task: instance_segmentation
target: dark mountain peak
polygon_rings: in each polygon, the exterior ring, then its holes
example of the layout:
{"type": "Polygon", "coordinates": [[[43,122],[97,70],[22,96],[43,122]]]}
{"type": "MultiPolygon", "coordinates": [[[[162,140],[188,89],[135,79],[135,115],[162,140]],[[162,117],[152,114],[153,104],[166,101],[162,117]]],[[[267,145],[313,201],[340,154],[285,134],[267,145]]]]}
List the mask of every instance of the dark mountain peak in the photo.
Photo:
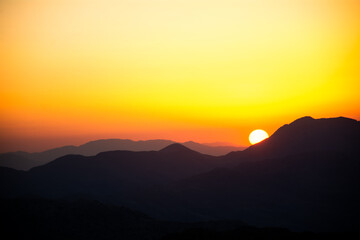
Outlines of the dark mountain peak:
{"type": "Polygon", "coordinates": [[[286,124],[279,128],[270,138],[275,138],[281,135],[285,135],[297,133],[299,134],[310,131],[317,131],[315,132],[321,131],[325,133],[330,133],[333,131],[344,131],[344,129],[357,128],[359,127],[358,121],[348,118],[343,117],[333,118],[325,118],[315,119],[309,116],[307,116],[298,119],[289,124],[286,124]]]}
{"type": "Polygon", "coordinates": [[[348,118],[343,117],[331,118],[325,118],[315,119],[311,117],[307,116],[307,117],[300,118],[296,120],[289,124],[287,124],[278,129],[273,135],[274,136],[281,134],[295,134],[293,133],[302,134],[305,132],[312,132],[312,135],[318,134],[325,135],[336,133],[344,133],[344,131],[353,131],[353,133],[358,134],[360,124],[356,120],[348,118]]]}
{"type": "MultiPolygon", "coordinates": [[[[327,125],[331,124],[331,125],[339,127],[342,125],[352,125],[357,123],[357,121],[356,120],[344,117],[330,118],[325,118],[315,119],[309,116],[305,116],[296,120],[289,124],[291,126],[300,126],[309,125],[309,126],[313,125],[313,126],[317,125],[317,126],[321,124],[322,125],[327,125]]],[[[287,126],[288,124],[284,125],[287,126]]]]}
{"type": "Polygon", "coordinates": [[[302,117],[298,119],[297,119],[291,123],[290,124],[290,125],[297,124],[302,124],[309,123],[315,120],[315,119],[310,116],[305,116],[303,117],[302,117]]]}
{"type": "Polygon", "coordinates": [[[178,143],[174,143],[166,147],[159,151],[159,152],[166,153],[196,153],[196,152],[188,148],[183,145],[178,143]]]}
{"type": "Polygon", "coordinates": [[[283,156],[307,152],[335,151],[344,152],[342,151],[351,152],[357,149],[360,142],[360,126],[359,122],[353,119],[343,117],[333,118],[325,118],[315,119],[311,117],[303,117],[281,127],[269,138],[266,140],[249,148],[250,152],[255,152],[262,157],[260,158],[283,156]]]}

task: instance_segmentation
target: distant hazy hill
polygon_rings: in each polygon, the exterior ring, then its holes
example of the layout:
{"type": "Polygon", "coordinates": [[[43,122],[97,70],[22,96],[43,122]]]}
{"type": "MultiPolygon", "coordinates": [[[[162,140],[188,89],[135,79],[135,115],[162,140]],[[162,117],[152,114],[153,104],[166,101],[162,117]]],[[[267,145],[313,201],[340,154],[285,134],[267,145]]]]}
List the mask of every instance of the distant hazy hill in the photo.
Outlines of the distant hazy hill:
{"type": "MultiPolygon", "coordinates": [[[[95,155],[102,152],[118,150],[139,151],[156,151],[176,142],[168,140],[157,140],[135,141],[123,139],[105,139],[103,140],[98,140],[89,142],[79,146],[66,146],[52,149],[42,152],[37,153],[15,152],[0,154],[0,166],[12,168],[20,170],[27,170],[33,167],[42,165],[62,156],[70,154],[77,154],[87,156],[95,155]]],[[[243,147],[227,146],[210,146],[190,141],[181,144],[187,147],[204,154],[217,156],[224,155],[232,151],[236,151],[243,150],[243,147]]]]}
{"type": "Polygon", "coordinates": [[[54,198],[76,196],[87,197],[140,210],[154,217],[169,220],[184,220],[188,221],[237,219],[258,226],[279,226],[297,230],[328,231],[355,231],[359,230],[360,200],[360,139],[359,122],[345,118],[323,119],[313,119],[307,116],[282,127],[268,139],[243,151],[230,153],[224,156],[216,157],[199,153],[179,144],[172,144],[159,151],[148,151],[142,152],[120,151],[104,152],[92,157],[73,155],[64,156],[43,166],[34,168],[27,172],[0,167],[0,197],[13,197],[31,194],[54,198]]]}

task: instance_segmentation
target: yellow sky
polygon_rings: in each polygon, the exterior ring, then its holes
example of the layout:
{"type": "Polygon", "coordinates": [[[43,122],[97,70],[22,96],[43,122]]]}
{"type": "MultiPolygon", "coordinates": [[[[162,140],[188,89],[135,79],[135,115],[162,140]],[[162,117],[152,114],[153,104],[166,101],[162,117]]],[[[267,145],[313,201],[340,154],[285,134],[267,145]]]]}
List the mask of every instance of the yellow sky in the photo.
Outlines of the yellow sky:
{"type": "Polygon", "coordinates": [[[180,141],[192,140],[202,142],[223,141],[241,145],[248,145],[248,135],[254,129],[262,128],[271,134],[279,127],[305,115],[316,117],[330,117],[343,116],[360,119],[360,1],[356,0],[169,0],[5,0],[0,2],[0,137],[1,151],[21,149],[35,151],[64,144],[79,144],[89,140],[101,138],[121,138],[144,139],[164,138],[180,141]]]}

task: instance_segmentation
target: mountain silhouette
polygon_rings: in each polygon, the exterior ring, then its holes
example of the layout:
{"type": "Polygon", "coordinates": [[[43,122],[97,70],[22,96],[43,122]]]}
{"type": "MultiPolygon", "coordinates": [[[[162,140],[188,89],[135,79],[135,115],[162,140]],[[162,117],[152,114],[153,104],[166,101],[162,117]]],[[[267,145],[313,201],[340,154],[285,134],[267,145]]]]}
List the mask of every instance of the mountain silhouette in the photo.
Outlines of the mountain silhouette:
{"type": "Polygon", "coordinates": [[[186,177],[209,170],[222,163],[209,155],[204,155],[189,149],[179,144],[173,144],[159,151],[144,151],[140,152],[124,151],[112,151],[100,153],[94,156],[68,155],[61,157],[47,164],[32,169],[27,173],[32,174],[46,174],[48,178],[55,178],[60,177],[64,174],[73,173],[76,177],[83,176],[82,179],[87,179],[92,180],[92,176],[104,177],[108,178],[113,177],[116,179],[120,178],[127,181],[133,180],[140,183],[144,182],[149,183],[173,180],[186,177]]]}
{"type": "MultiPolygon", "coordinates": [[[[167,191],[174,182],[212,169],[223,164],[218,158],[193,151],[179,144],[173,144],[159,151],[145,151],[141,152],[123,151],[112,151],[100,153],[95,156],[67,155],[59,158],[45,165],[33,168],[26,172],[5,168],[0,168],[4,173],[0,176],[1,196],[21,196],[25,194],[36,195],[53,198],[79,195],[118,204],[123,204],[132,208],[149,212],[153,216],[167,219],[173,217],[178,220],[187,220],[194,217],[193,213],[185,211],[178,202],[174,202],[172,193],[167,191]],[[168,205],[168,209],[162,208],[168,205]]],[[[198,220],[206,220],[206,218],[198,218],[198,220]]]]}
{"type": "Polygon", "coordinates": [[[317,119],[305,117],[283,126],[267,139],[242,151],[234,152],[218,157],[198,153],[180,144],[172,144],[158,151],[115,151],[103,152],[93,156],[69,155],[61,157],[45,165],[33,168],[29,171],[18,171],[7,168],[0,168],[0,197],[16,197],[33,194],[45,197],[55,198],[79,196],[117,205],[121,205],[144,212],[150,216],[165,220],[199,221],[232,219],[241,220],[255,226],[268,226],[283,227],[301,231],[356,231],[360,226],[359,214],[360,188],[360,155],[359,142],[360,138],[359,121],[345,118],[317,119]]]}
{"type": "Polygon", "coordinates": [[[171,154],[175,153],[182,154],[186,154],[199,155],[199,153],[188,148],[183,145],[178,143],[174,143],[160,150],[159,152],[163,153],[167,153],[171,154]]]}
{"type": "Polygon", "coordinates": [[[272,154],[282,155],[299,153],[317,151],[323,151],[335,149],[350,152],[357,149],[356,145],[359,146],[360,142],[360,126],[358,121],[352,119],[340,117],[341,118],[325,119],[314,119],[310,117],[304,117],[282,127],[275,132],[267,142],[258,146],[254,146],[254,148],[268,148],[263,151],[272,151],[272,154]]]}
{"type": "Polygon", "coordinates": [[[314,119],[306,116],[280,128],[268,139],[241,152],[233,152],[224,157],[224,161],[230,162],[232,167],[215,169],[211,171],[185,180],[176,187],[181,189],[184,201],[191,202],[192,209],[201,209],[208,214],[217,216],[221,218],[235,218],[241,216],[249,223],[262,226],[271,225],[285,226],[297,230],[333,231],[338,230],[353,230],[360,226],[358,218],[360,211],[358,204],[360,197],[359,175],[360,165],[360,139],[359,122],[345,118],[323,119],[314,119]],[[220,211],[219,204],[226,204],[220,211]]]}
{"type": "MultiPolygon", "coordinates": [[[[18,152],[13,152],[0,154],[0,166],[13,168],[20,170],[28,170],[34,167],[45,164],[62,156],[73,154],[78,154],[86,156],[90,156],[95,155],[101,152],[118,150],[137,151],[157,151],[162,149],[169,145],[174,144],[174,141],[166,140],[157,140],[135,141],[124,139],[104,139],[100,140],[92,141],[79,146],[65,146],[48,150],[43,152],[36,153],[18,152]]],[[[217,156],[224,155],[232,151],[243,150],[243,147],[225,146],[210,146],[190,141],[181,144],[191,149],[199,152],[205,154],[217,156]]]]}
{"type": "Polygon", "coordinates": [[[232,152],[228,154],[228,159],[234,159],[261,160],[265,158],[283,157],[286,156],[313,152],[330,151],[346,152],[348,154],[357,154],[360,143],[360,125],[358,121],[344,117],[323,119],[314,119],[311,117],[303,117],[281,127],[272,135],[267,139],[250,147],[243,151],[232,152]]]}

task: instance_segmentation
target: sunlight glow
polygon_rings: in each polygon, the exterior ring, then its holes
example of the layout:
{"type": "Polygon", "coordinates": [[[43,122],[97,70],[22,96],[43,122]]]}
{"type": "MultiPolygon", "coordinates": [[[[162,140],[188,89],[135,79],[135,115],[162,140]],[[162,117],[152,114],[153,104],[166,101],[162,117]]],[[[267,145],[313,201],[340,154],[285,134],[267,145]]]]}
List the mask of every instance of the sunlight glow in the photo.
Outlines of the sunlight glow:
{"type": "Polygon", "coordinates": [[[0,2],[0,149],[18,145],[21,150],[40,150],[39,146],[46,148],[43,143],[64,144],[78,144],[90,140],[109,137],[116,138],[146,139],[163,138],[181,141],[213,142],[218,141],[230,142],[237,145],[248,145],[247,133],[257,126],[263,126],[270,134],[283,124],[302,116],[325,117],[343,116],[359,119],[360,115],[360,3],[356,0],[224,0],[220,1],[206,0],[102,0],[17,0],[0,2]],[[57,139],[57,143],[45,139],[57,139]]]}

